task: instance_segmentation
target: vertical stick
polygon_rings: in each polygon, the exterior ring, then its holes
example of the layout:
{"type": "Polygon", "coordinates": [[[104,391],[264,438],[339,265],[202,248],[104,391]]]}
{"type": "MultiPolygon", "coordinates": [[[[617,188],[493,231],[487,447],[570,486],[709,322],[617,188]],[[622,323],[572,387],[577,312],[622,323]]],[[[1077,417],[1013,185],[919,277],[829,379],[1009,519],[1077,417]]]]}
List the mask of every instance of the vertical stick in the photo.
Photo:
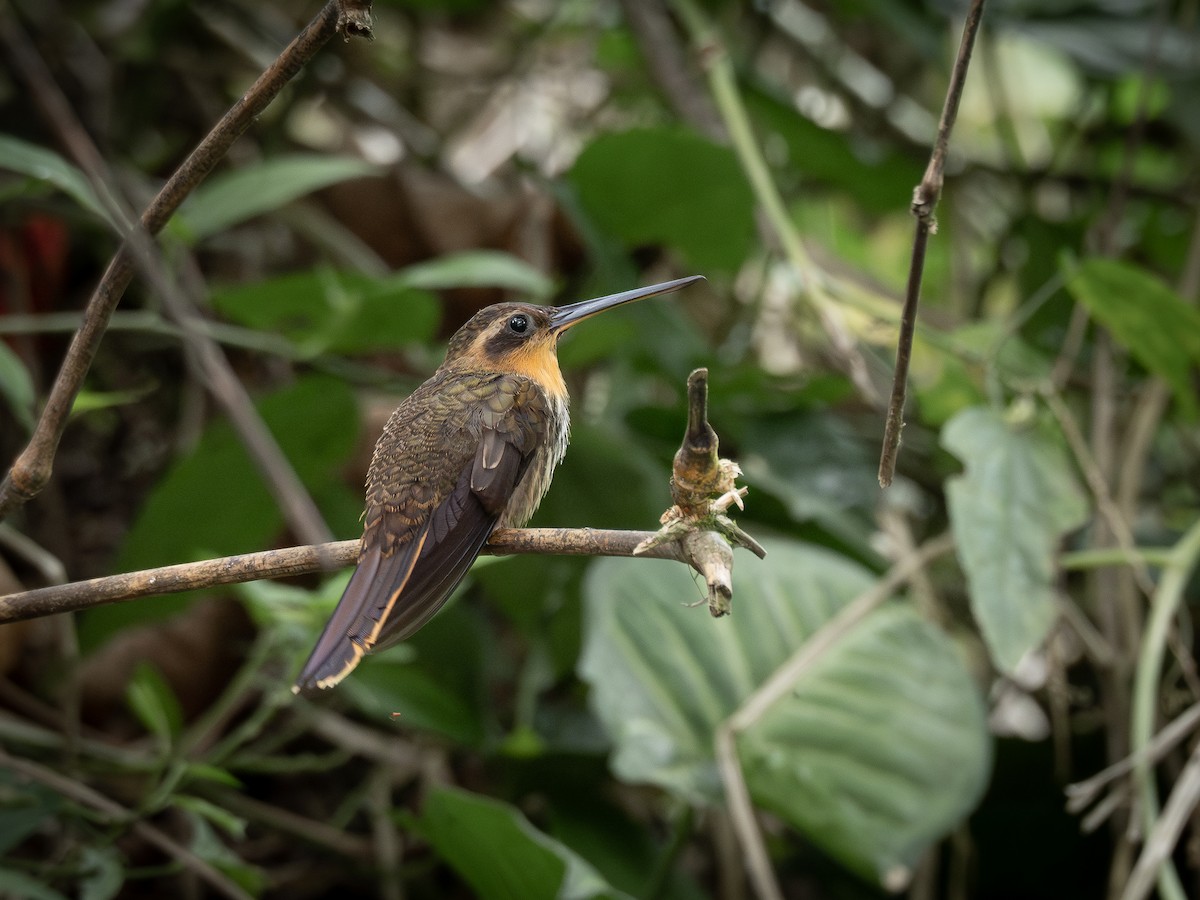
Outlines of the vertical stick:
{"type": "Polygon", "coordinates": [[[957,57],[952,72],[931,158],[920,184],[915,188],[911,210],[917,220],[909,275],[898,340],[896,364],[891,395],[885,421],[885,431],[878,475],[880,486],[887,488],[893,480],[900,445],[908,373],[928,237],[936,230],[935,212],[944,180],[944,169],[950,135],[954,125],[983,9],[984,0],[972,0],[964,26],[957,57]]]}

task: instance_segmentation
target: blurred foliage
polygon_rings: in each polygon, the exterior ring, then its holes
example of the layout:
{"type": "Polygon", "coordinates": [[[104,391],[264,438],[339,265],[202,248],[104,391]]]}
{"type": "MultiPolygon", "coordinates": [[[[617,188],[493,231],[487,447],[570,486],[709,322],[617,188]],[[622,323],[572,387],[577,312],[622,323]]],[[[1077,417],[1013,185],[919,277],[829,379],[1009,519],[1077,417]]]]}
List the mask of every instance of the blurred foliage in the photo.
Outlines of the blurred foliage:
{"type": "MultiPolygon", "coordinates": [[[[1140,644],[1162,564],[1195,569],[1181,535],[1197,528],[1198,484],[1200,38],[1184,6],[1014,2],[989,6],[954,135],[949,173],[926,266],[899,477],[887,493],[875,483],[882,413],[913,234],[908,204],[928,158],[963,5],[949,0],[484,3],[473,0],[380,0],[373,43],[332,41],[252,127],[164,231],[164,261],[228,357],[333,533],[357,538],[365,467],[386,413],[437,366],[448,334],[484,304],[520,297],[556,303],[698,272],[708,284],[602,316],[571,332],[559,355],[573,395],[572,446],[533,525],[652,529],[669,503],[670,464],[685,423],[685,378],[698,365],[711,369],[710,419],[751,489],[739,521],[769,547],[765,562],[737,552],[732,618],[715,622],[700,608],[704,588],[677,564],[623,559],[482,558],[446,609],[409,641],[371,657],[328,697],[294,698],[290,682],[346,584],[346,572],[94,608],[70,621],[0,628],[0,897],[45,897],[731,897],[748,895],[717,756],[716,735],[917,546],[949,532],[956,544],[845,632],[735,735],[736,756],[785,897],[1049,898],[1119,894],[1135,856],[1128,804],[1087,835],[1063,808],[1062,788],[1126,757],[1134,718],[1168,720],[1199,699],[1190,629],[1171,632],[1172,668],[1142,676],[1157,692],[1133,692],[1135,670],[1163,648],[1140,644]],[[745,121],[714,104],[705,75],[728,57],[745,121]],[[745,127],[762,159],[757,181],[727,137],[745,127]],[[777,191],[786,226],[764,215],[764,191],[777,191]],[[814,290],[828,298],[840,331],[815,313],[814,290]]],[[[69,9],[18,0],[0,13],[26,30],[112,173],[98,186],[70,158],[14,59],[0,65],[0,448],[8,461],[20,451],[96,278],[117,247],[114,195],[140,205],[318,8],[297,0],[214,3],[80,1],[69,9]]],[[[70,580],[292,544],[284,519],[232,425],[220,414],[161,298],[136,281],[111,322],[56,458],[54,481],[10,523],[46,555],[5,539],[0,575],[18,591],[67,574],[70,580]]],[[[1169,748],[1163,772],[1178,772],[1190,746],[1169,748]]],[[[1196,616],[1194,580],[1179,621],[1196,616]]],[[[1174,860],[1195,881],[1194,856],[1174,860]]]]}

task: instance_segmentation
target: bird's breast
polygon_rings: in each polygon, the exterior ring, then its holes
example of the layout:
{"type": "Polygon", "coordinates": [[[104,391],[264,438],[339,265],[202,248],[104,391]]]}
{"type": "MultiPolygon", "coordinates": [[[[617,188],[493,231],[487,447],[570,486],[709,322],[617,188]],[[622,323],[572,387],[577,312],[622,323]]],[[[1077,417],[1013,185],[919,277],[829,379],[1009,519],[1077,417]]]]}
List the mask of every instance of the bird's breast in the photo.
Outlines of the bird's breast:
{"type": "Polygon", "coordinates": [[[569,405],[565,391],[559,397],[546,397],[550,409],[546,419],[543,437],[534,453],[522,478],[498,523],[498,527],[523,527],[533,515],[551,484],[554,471],[565,455],[569,439],[569,405]]]}

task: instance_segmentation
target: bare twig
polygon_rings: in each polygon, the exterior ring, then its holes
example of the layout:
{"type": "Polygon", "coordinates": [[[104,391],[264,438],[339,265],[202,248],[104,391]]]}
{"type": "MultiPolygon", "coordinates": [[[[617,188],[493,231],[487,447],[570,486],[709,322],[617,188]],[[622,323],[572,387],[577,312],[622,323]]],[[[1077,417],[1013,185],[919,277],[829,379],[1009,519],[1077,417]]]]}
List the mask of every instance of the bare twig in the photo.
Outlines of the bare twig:
{"type": "MultiPolygon", "coordinates": [[[[339,567],[356,563],[361,542],[353,540],[310,546],[300,546],[162,567],[27,591],[0,597],[0,623],[82,610],[114,602],[263,579],[288,577],[324,571],[324,561],[339,567]]],[[[504,529],[496,531],[482,552],[486,555],[542,555],[633,556],[637,546],[657,533],[644,531],[542,528],[538,529],[504,529]]],[[[664,544],[637,555],[688,562],[677,543],[664,544]]]]}
{"type": "Polygon", "coordinates": [[[68,580],[67,570],[62,561],[30,538],[17,531],[6,523],[0,523],[0,547],[34,568],[46,583],[61,584],[68,580]]]}
{"type": "Polygon", "coordinates": [[[659,0],[621,0],[622,11],[652,76],[680,117],[710,139],[727,144],[729,137],[709,97],[692,77],[684,51],[679,42],[664,4],[659,0]]]}
{"type": "MultiPolygon", "coordinates": [[[[253,402],[215,340],[207,334],[194,304],[170,275],[151,238],[135,226],[125,224],[125,239],[138,267],[156,291],[169,314],[182,329],[186,359],[225,412],[281,510],[285,521],[301,541],[312,544],[331,541],[333,536],[291,464],[253,406],[253,402]]],[[[122,201],[109,169],[40,57],[32,48],[26,48],[16,63],[37,97],[46,118],[85,169],[98,195],[107,198],[118,222],[133,223],[135,217],[122,201]]]]}
{"type": "MultiPolygon", "coordinates": [[[[141,226],[149,235],[157,234],[189,193],[202,181],[234,142],[313,55],[341,27],[349,33],[369,33],[369,5],[358,1],[343,9],[338,0],[331,0],[225,115],[178,168],[141,216],[141,226]]],[[[135,266],[131,245],[127,241],[112,259],[87,305],[83,324],[75,334],[30,441],[0,483],[0,519],[38,494],[50,479],[54,457],[70,411],[107,326],[108,320],[132,279],[135,266]]],[[[5,49],[17,53],[27,50],[18,39],[5,49]]],[[[55,100],[45,99],[43,109],[62,111],[55,100]]],[[[4,31],[8,35],[15,34],[11,26],[4,31]]]]}
{"type": "Polygon", "coordinates": [[[1065,792],[1067,796],[1067,812],[1078,814],[1091,804],[1107,785],[1131,772],[1138,764],[1155,764],[1200,726],[1200,703],[1195,703],[1158,732],[1142,751],[1130,755],[1083,781],[1068,785],[1065,792]]]}
{"type": "Polygon", "coordinates": [[[374,865],[377,872],[378,896],[383,900],[403,900],[404,894],[403,885],[400,879],[400,867],[403,855],[402,841],[392,814],[393,806],[393,775],[386,767],[376,767],[369,777],[369,788],[366,799],[366,811],[370,822],[374,865]]]}
{"type": "Polygon", "coordinates": [[[1122,893],[1122,900],[1144,900],[1149,894],[1157,880],[1162,878],[1163,866],[1173,853],[1180,836],[1190,816],[1200,802],[1200,745],[1198,745],[1177,779],[1162,813],[1157,819],[1149,833],[1140,856],[1122,893]]]}
{"type": "Polygon", "coordinates": [[[281,511],[284,520],[300,540],[310,543],[330,542],[333,537],[318,508],[284,452],[256,409],[250,396],[216,341],[205,333],[193,303],[180,291],[175,290],[156,259],[152,264],[160,277],[155,279],[164,289],[161,294],[169,313],[187,335],[184,346],[186,356],[226,415],[281,511]]]}
{"type": "Polygon", "coordinates": [[[248,819],[269,827],[285,835],[291,835],[303,841],[352,859],[368,862],[372,856],[369,841],[320,821],[303,816],[283,807],[261,801],[236,790],[199,781],[197,785],[201,792],[235,815],[248,819]]]}
{"type": "Polygon", "coordinates": [[[730,818],[744,855],[744,864],[759,900],[783,900],[783,895],[772,867],[761,832],[758,827],[750,794],[737,756],[735,731],[727,722],[718,729],[715,739],[715,752],[725,792],[730,818]]]}
{"type": "Polygon", "coordinates": [[[798,680],[840,640],[869,614],[883,603],[902,585],[934,559],[951,551],[954,545],[952,535],[946,533],[925,543],[919,550],[896,563],[882,579],[843,607],[840,612],[817,631],[754,692],[719,728],[715,740],[716,755],[731,816],[745,855],[747,869],[760,900],[781,900],[782,894],[774,876],[736,752],[736,735],[752,726],[772,705],[793,689],[798,680]]]}
{"type": "Polygon", "coordinates": [[[1144,561],[1137,552],[1132,529],[1113,500],[1102,471],[1088,448],[1088,444],[1065,403],[1057,392],[1047,385],[1041,393],[1064,435],[1084,476],[1103,518],[1114,536],[1128,564],[1136,574],[1139,586],[1147,596],[1153,593],[1154,586],[1144,561]]]}
{"type": "Polygon", "coordinates": [[[914,191],[911,210],[916,218],[912,257],[901,319],[891,397],[885,421],[885,429],[878,476],[879,484],[885,488],[890,485],[894,476],[901,438],[909,366],[926,251],[929,235],[936,230],[935,212],[942,188],[948,144],[955,121],[971,58],[972,50],[982,15],[984,0],[972,0],[964,25],[958,53],[952,72],[930,161],[920,183],[914,191]]]}

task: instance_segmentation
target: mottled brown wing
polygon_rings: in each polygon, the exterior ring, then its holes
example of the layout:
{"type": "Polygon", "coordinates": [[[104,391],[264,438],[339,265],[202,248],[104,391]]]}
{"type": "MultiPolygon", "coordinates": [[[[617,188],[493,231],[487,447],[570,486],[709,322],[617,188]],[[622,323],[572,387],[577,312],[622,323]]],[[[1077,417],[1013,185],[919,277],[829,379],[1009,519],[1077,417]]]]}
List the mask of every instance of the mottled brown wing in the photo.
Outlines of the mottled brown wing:
{"type": "Polygon", "coordinates": [[[478,376],[452,375],[427,382],[395,412],[379,442],[369,476],[366,526],[358,568],[297,681],[296,690],[331,687],[344,678],[365,654],[412,635],[440,609],[474,561],[532,460],[544,443],[547,407],[543,393],[528,379],[511,375],[478,376]]]}

